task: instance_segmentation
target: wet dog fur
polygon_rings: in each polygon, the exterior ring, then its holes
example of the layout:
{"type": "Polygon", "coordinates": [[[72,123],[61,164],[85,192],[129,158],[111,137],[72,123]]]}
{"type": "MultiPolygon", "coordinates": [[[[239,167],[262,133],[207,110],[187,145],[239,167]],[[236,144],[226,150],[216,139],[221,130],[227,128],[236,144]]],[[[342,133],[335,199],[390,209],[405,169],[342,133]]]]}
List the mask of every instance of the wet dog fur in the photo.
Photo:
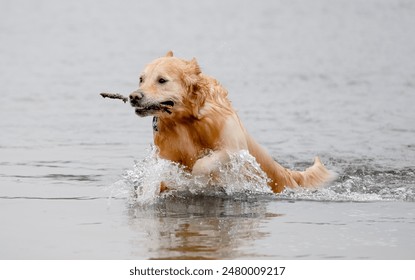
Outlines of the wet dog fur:
{"type": "MultiPolygon", "coordinates": [[[[189,61],[175,57],[170,50],[165,56],[157,59],[146,66],[140,77],[139,88],[129,95],[130,103],[135,109],[136,114],[142,117],[152,116],[157,118],[157,126],[154,132],[154,142],[158,150],[158,157],[181,164],[194,175],[213,179],[219,171],[220,166],[230,160],[229,153],[246,150],[255,158],[269,179],[269,186],[275,192],[281,192],[287,187],[318,187],[328,182],[331,178],[331,174],[324,166],[317,156],[314,160],[314,164],[304,171],[295,171],[284,168],[279,164],[249,135],[232,106],[227,96],[227,91],[217,80],[202,73],[202,72],[195,58],[189,61]]],[[[164,191],[168,188],[165,183],[161,183],[160,191],[164,191]]]]}

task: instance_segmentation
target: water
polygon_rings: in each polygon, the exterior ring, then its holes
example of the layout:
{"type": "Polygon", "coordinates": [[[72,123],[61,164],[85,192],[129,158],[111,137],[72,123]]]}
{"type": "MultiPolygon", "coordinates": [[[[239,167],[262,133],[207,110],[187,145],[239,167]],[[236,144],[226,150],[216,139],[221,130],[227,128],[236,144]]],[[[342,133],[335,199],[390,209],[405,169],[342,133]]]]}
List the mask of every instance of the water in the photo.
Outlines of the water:
{"type": "Polygon", "coordinates": [[[1,89],[0,116],[0,259],[237,259],[414,259],[415,199],[415,72],[413,27],[415,23],[415,1],[299,1],[207,1],[197,4],[192,1],[126,1],[119,3],[108,1],[3,1],[0,11],[0,80],[1,89]],[[247,129],[281,163],[289,168],[302,169],[310,165],[313,157],[319,155],[327,167],[338,174],[338,179],[320,190],[288,190],[275,196],[268,191],[261,175],[249,180],[237,176],[245,165],[244,174],[255,174],[256,166],[248,154],[236,155],[231,170],[223,173],[221,186],[207,191],[201,181],[190,177],[174,164],[154,159],[151,144],[152,139],[151,118],[137,118],[130,107],[120,101],[102,99],[98,94],[103,91],[127,94],[137,88],[138,75],[146,63],[165,53],[172,48],[178,56],[188,58],[196,57],[204,72],[218,78],[229,91],[229,95],[247,129]],[[156,183],[162,177],[174,182],[179,190],[159,197],[154,195],[156,183]]]}

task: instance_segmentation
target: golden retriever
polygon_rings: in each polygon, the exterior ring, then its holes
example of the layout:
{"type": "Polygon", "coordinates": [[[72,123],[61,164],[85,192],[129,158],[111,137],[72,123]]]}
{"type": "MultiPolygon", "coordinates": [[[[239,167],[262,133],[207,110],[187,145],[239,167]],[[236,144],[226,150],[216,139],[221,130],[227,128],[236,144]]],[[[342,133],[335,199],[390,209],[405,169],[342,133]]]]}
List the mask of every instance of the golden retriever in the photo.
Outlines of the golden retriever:
{"type": "MultiPolygon", "coordinates": [[[[279,164],[249,135],[232,106],[227,96],[227,91],[217,80],[202,73],[196,59],[188,61],[174,57],[170,50],[165,56],[157,59],[147,65],[140,77],[139,88],[129,95],[130,103],[135,109],[136,114],[142,117],[153,116],[154,142],[158,150],[158,157],[178,163],[183,166],[194,175],[212,178],[218,172],[220,166],[230,160],[229,154],[243,150],[247,150],[255,158],[269,179],[269,186],[275,192],[281,192],[286,187],[316,187],[328,182],[331,177],[330,173],[323,165],[318,157],[314,159],[314,164],[303,172],[288,170],[279,164]]],[[[163,191],[167,189],[162,182],[159,190],[163,191]]]]}

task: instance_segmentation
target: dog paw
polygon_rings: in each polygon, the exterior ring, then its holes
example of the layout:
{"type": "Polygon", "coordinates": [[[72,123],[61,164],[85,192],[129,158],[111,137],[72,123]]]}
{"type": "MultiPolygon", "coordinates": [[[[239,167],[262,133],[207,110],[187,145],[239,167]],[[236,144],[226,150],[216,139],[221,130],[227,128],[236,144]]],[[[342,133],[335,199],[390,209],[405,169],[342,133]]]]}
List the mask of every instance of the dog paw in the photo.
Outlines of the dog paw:
{"type": "Polygon", "coordinates": [[[170,190],[167,185],[166,182],[162,181],[160,184],[160,194],[162,193],[170,190]]]}

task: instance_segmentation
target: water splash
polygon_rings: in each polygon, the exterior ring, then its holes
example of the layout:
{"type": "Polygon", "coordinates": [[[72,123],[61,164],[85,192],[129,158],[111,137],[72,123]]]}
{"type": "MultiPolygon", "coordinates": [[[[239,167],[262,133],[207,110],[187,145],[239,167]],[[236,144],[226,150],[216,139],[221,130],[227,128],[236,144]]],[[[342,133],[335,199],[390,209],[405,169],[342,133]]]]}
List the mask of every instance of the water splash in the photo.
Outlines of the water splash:
{"type": "Polygon", "coordinates": [[[125,172],[123,179],[112,185],[112,196],[128,196],[130,204],[153,204],[164,198],[171,196],[212,196],[231,197],[235,199],[241,199],[257,195],[273,195],[267,184],[267,177],[254,158],[246,151],[241,151],[237,153],[229,154],[230,158],[229,163],[221,165],[219,175],[214,178],[209,178],[192,176],[184,167],[174,162],[162,159],[156,156],[157,152],[155,148],[151,148],[148,155],[141,161],[136,161],[132,169],[125,172]],[[160,193],[160,182],[165,182],[169,189],[167,192],[160,193]]]}
{"type": "Polygon", "coordinates": [[[111,197],[127,197],[130,204],[148,205],[159,202],[166,198],[177,197],[186,198],[198,196],[212,197],[220,197],[228,199],[246,200],[262,198],[293,201],[298,200],[342,202],[405,201],[415,201],[415,171],[409,167],[398,170],[381,170],[367,163],[363,164],[349,162],[347,166],[339,162],[334,167],[340,175],[336,181],[325,187],[317,189],[298,188],[285,190],[279,194],[273,194],[267,184],[268,179],[254,158],[246,151],[230,154],[230,162],[220,167],[220,176],[213,178],[205,178],[192,176],[187,170],[178,164],[158,157],[156,149],[152,147],[145,158],[140,161],[136,161],[132,169],[125,172],[122,179],[111,186],[111,197]],[[160,184],[163,180],[171,190],[160,194],[160,184]]]}
{"type": "Polygon", "coordinates": [[[406,201],[411,202],[415,201],[415,171],[411,168],[393,169],[389,170],[376,167],[366,162],[363,164],[355,162],[351,162],[346,166],[338,166],[343,170],[339,172],[341,176],[329,186],[319,189],[287,189],[277,196],[281,200],[309,200],[316,201],[359,202],[390,201],[406,201]]]}

